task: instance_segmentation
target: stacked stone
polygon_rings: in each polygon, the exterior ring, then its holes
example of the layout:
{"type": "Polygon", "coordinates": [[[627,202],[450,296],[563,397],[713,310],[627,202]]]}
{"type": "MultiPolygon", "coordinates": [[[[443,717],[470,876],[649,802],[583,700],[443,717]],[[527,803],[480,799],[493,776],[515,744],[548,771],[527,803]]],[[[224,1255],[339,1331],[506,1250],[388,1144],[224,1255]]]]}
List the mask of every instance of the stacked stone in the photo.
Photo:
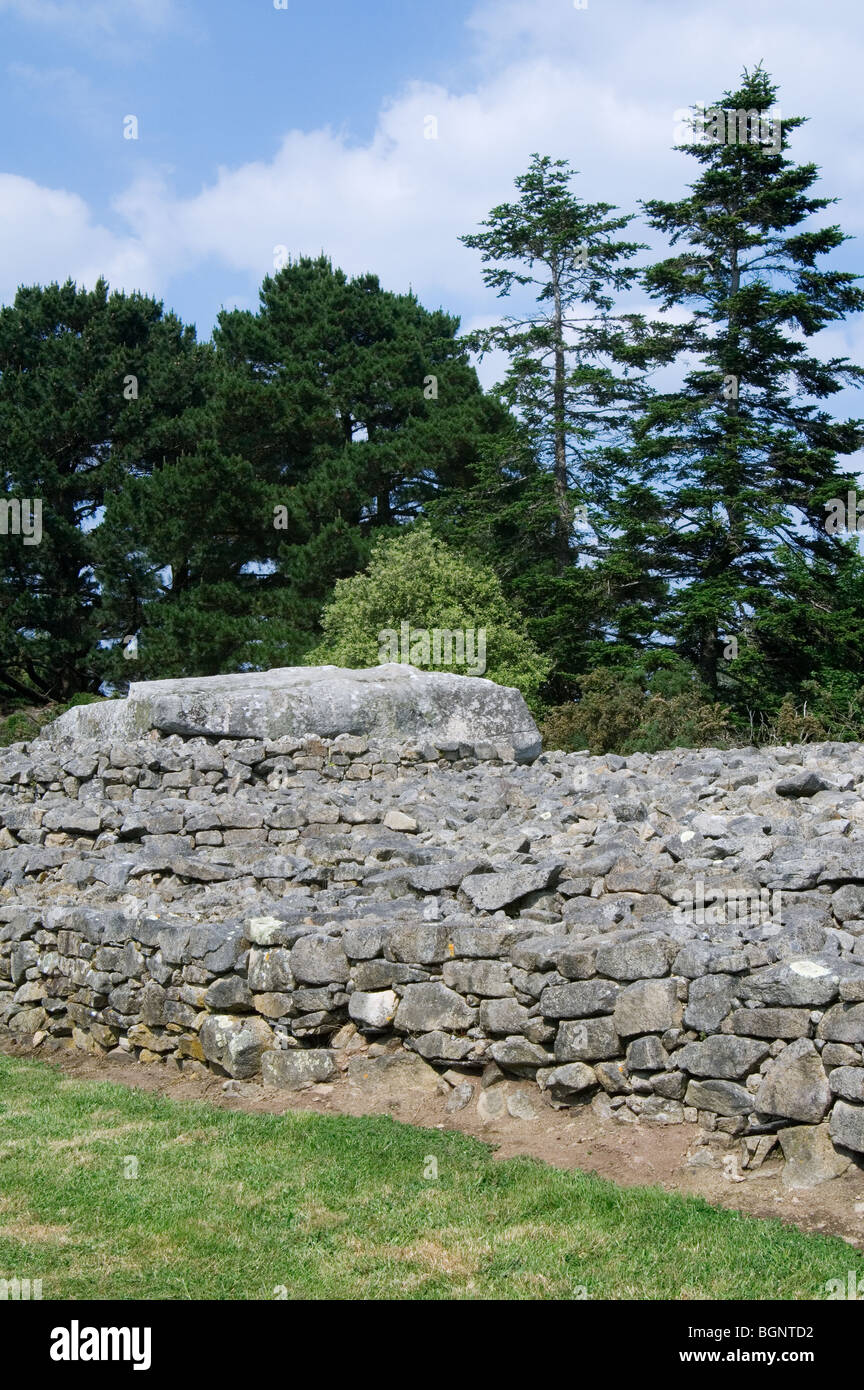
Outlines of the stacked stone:
{"type": "Polygon", "coordinates": [[[743,1165],[757,1166],[775,1144],[830,1171],[864,1148],[864,747],[828,744],[781,749],[697,750],[630,757],[545,754],[528,765],[504,742],[398,744],[356,736],[223,740],[154,735],[125,744],[19,744],[0,753],[0,1024],[20,1039],[36,1036],[188,1069],[201,1068],[291,1088],[329,1080],[354,1057],[397,1045],[442,1071],[455,1087],[479,1073],[531,1079],[553,1106],[591,1102],[602,1114],[641,1123],[701,1122],[707,1156],[735,1148],[743,1165]],[[762,900],[748,921],[728,912],[725,900],[742,890],[762,900]]]}

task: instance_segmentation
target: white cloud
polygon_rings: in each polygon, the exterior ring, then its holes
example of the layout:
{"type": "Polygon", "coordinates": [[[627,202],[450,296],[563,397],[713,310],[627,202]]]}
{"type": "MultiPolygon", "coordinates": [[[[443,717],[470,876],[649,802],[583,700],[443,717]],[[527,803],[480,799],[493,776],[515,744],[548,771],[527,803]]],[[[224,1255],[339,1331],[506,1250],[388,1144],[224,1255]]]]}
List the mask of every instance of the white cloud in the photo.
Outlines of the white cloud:
{"type": "Polygon", "coordinates": [[[85,201],[75,193],[45,188],[20,176],[0,174],[0,299],[10,302],[18,285],[71,278],[90,287],[103,274],[115,287],[132,286],[157,289],[158,274],[145,249],[135,237],[116,235],[94,221],[85,201]]]}
{"type": "MultiPolygon", "coordinates": [[[[735,85],[742,66],[763,59],[780,84],[784,115],[800,104],[815,119],[795,137],[794,156],[823,166],[826,192],[845,198],[835,215],[851,231],[864,221],[860,184],[862,159],[847,107],[858,86],[864,43],[847,0],[816,17],[809,0],[787,0],[770,12],[728,12],[688,0],[592,0],[583,12],[559,0],[481,0],[467,20],[477,41],[476,79],[466,91],[413,82],[383,102],[373,137],[362,144],[331,128],[287,131],[274,158],[219,169],[197,194],[183,197],[173,191],[168,173],[155,169],[120,191],[112,208],[123,233],[99,225],[80,198],[19,180],[7,184],[0,220],[6,293],[10,265],[17,281],[105,273],[117,287],[153,289],[171,299],[184,274],[210,264],[248,275],[249,293],[273,266],[273,247],[284,244],[292,254],[326,252],[350,274],[373,269],[389,289],[414,288],[424,302],[461,310],[468,321],[496,312],[502,305],[482,288],[480,257],[459,244],[459,235],[474,230],[493,205],[513,197],[513,182],[535,150],[568,159],[580,173],[575,190],[588,200],[607,200],[633,211],[640,196],[676,197],[698,172],[696,164],[672,150],[675,110],[735,85]],[[438,121],[438,139],[424,139],[425,117],[438,121]]],[[[175,13],[171,0],[78,0],[0,0],[0,8],[28,9],[29,15],[83,14],[92,28],[118,33],[121,14],[144,23],[169,22],[175,13]]],[[[645,229],[634,223],[633,239],[647,239],[645,229]]]]}
{"type": "Polygon", "coordinates": [[[176,15],[175,0],[0,0],[0,12],[8,12],[36,25],[76,32],[82,35],[98,33],[113,35],[123,34],[135,25],[153,31],[163,29],[172,22],[176,15]]]}

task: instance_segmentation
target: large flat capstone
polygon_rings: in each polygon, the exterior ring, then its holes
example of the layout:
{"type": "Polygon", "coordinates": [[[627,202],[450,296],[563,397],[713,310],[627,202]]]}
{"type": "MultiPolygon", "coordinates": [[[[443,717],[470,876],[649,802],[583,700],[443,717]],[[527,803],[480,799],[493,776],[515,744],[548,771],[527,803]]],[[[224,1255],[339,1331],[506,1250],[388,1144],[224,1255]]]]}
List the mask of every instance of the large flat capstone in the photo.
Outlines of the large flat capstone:
{"type": "Polygon", "coordinates": [[[270,740],[294,736],[353,734],[400,743],[429,742],[433,744],[510,744],[518,761],[531,761],[541,752],[540,734],[520,692],[483,678],[420,670],[411,666],[393,663],[368,669],[344,669],[333,666],[285,668],[220,676],[132,683],[127,698],[72,708],[45,730],[43,737],[60,743],[110,739],[131,740],[157,730],[161,735],[270,740]]]}

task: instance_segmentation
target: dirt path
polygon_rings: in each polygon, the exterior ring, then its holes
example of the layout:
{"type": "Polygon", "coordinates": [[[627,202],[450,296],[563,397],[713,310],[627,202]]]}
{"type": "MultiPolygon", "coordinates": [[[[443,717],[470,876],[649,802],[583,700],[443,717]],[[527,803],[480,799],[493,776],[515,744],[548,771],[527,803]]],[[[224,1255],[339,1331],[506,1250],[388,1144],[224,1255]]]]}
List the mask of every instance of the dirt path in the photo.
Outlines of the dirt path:
{"type": "Polygon", "coordinates": [[[780,1182],[781,1163],[772,1157],[754,1172],[731,1176],[732,1165],[709,1168],[688,1166],[685,1158],[699,1136],[696,1125],[657,1126],[642,1122],[624,1123],[602,1119],[589,1107],[555,1110],[544,1104],[534,1085],[509,1085],[508,1092],[520,1091],[535,1108],[531,1118],[516,1118],[505,1112],[501,1118],[483,1120],[476,1111],[477,1082],[474,1101],[462,1111],[448,1115],[445,1095],[400,1089],[398,1094],[383,1084],[354,1085],[344,1075],[331,1084],[293,1093],[263,1087],[259,1082],[228,1082],[219,1077],[189,1075],[156,1063],[141,1064],[112,1057],[96,1057],[67,1048],[52,1051],[20,1044],[7,1037],[0,1041],[0,1047],[8,1056],[37,1058],[79,1079],[109,1081],[166,1095],[177,1100],[203,1100],[223,1108],[252,1112],[279,1113],[293,1109],[354,1116],[385,1113],[400,1121],[427,1128],[457,1130],[491,1144],[498,1159],[527,1155],[560,1167],[592,1172],[622,1185],[652,1185],[762,1217],[779,1218],[806,1230],[839,1236],[858,1249],[864,1249],[864,1168],[853,1165],[843,1177],[805,1191],[788,1192],[780,1182]]]}

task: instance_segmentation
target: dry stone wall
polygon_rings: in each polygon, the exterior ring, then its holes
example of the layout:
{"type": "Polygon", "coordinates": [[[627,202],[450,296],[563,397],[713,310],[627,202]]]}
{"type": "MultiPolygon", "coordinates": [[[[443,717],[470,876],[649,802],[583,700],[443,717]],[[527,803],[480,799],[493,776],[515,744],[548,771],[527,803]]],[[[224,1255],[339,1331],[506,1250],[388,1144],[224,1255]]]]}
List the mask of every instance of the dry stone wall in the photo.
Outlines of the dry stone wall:
{"type": "Polygon", "coordinates": [[[446,1076],[452,1109],[466,1102],[478,1077],[529,1077],[554,1106],[586,1104],[622,1121],[661,1124],[698,1120],[704,1137],[693,1161],[759,1164],[778,1142],[803,1182],[828,1177],[864,1155],[864,750],[859,745],[684,751],[628,757],[545,754],[526,764],[506,742],[390,744],[353,735],[255,740],[152,734],[130,742],[41,740],[0,751],[0,1027],[20,1039],[132,1055],[147,1063],[248,1078],[291,1089],[327,1081],[375,1055],[411,1052],[446,1076]]]}

